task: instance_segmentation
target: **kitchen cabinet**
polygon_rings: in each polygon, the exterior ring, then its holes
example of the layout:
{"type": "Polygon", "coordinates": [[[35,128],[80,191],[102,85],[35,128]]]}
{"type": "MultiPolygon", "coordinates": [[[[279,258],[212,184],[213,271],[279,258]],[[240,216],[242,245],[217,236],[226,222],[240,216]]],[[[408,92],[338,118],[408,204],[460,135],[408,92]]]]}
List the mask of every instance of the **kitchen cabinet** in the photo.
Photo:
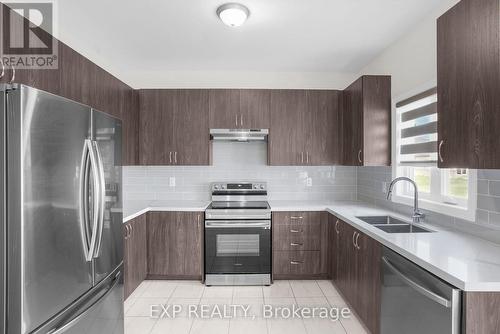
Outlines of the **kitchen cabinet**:
{"type": "Polygon", "coordinates": [[[151,212],[148,214],[147,231],[148,271],[148,279],[201,279],[202,275],[202,258],[203,212],[151,212]]]}
{"type": "Polygon", "coordinates": [[[391,76],[363,76],[343,91],[342,114],[342,146],[343,164],[350,166],[391,166],[391,76]]]}
{"type": "Polygon", "coordinates": [[[271,126],[269,138],[269,165],[332,165],[339,162],[340,144],[339,130],[340,92],[336,91],[294,90],[272,90],[271,95],[271,126]]]}
{"type": "Polygon", "coordinates": [[[463,319],[462,324],[463,324],[462,333],[467,334],[492,333],[498,333],[500,326],[500,292],[464,292],[462,312],[463,319]]]}
{"type": "Polygon", "coordinates": [[[438,19],[437,24],[437,85],[438,141],[437,148],[439,152],[438,167],[446,168],[500,169],[500,142],[497,137],[500,126],[500,97],[498,93],[500,89],[500,40],[500,0],[462,0],[438,19]]]}
{"type": "Polygon", "coordinates": [[[140,90],[139,94],[140,108],[140,160],[142,165],[210,165],[211,161],[208,121],[208,90],[140,90]]]}
{"type": "Polygon", "coordinates": [[[270,90],[246,89],[211,89],[209,95],[209,105],[210,115],[209,126],[213,129],[269,129],[270,90]]]}
{"type": "Polygon", "coordinates": [[[335,259],[330,260],[336,267],[333,281],[343,295],[345,299],[350,305],[369,330],[373,333],[379,333],[380,329],[380,309],[381,305],[380,288],[380,274],[381,266],[380,262],[382,247],[378,242],[344,222],[336,218],[334,218],[329,221],[334,224],[333,228],[334,248],[329,248],[336,252],[330,255],[335,259]]]}
{"type": "Polygon", "coordinates": [[[146,277],[147,271],[147,255],[146,242],[147,238],[146,233],[146,215],[142,215],[126,223],[123,230],[124,236],[124,279],[125,299],[137,288],[146,277]]]}
{"type": "Polygon", "coordinates": [[[272,217],[273,221],[273,235],[272,239],[273,255],[273,275],[274,279],[311,279],[324,277],[328,277],[328,233],[324,232],[328,229],[328,215],[324,212],[274,212],[272,217]]]}

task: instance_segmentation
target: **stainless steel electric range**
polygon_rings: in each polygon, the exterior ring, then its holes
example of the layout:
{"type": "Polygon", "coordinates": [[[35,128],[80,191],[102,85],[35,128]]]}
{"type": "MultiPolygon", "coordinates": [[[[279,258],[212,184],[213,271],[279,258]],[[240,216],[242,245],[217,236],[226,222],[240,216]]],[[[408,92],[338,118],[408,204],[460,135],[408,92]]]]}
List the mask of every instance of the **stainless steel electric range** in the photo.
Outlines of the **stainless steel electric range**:
{"type": "Polygon", "coordinates": [[[212,202],[206,210],[205,217],[205,285],[271,285],[271,210],[267,200],[267,184],[263,182],[216,182],[211,185],[211,192],[212,202]]]}

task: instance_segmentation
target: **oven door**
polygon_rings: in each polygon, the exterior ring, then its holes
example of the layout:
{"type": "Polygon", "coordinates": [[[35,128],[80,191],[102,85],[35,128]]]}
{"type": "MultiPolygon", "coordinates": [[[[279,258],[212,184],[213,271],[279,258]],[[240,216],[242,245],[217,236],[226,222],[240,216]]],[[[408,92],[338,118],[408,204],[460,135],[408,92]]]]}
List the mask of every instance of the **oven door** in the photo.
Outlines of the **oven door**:
{"type": "Polygon", "coordinates": [[[271,274],[271,220],[207,220],[205,223],[205,274],[271,274]]]}

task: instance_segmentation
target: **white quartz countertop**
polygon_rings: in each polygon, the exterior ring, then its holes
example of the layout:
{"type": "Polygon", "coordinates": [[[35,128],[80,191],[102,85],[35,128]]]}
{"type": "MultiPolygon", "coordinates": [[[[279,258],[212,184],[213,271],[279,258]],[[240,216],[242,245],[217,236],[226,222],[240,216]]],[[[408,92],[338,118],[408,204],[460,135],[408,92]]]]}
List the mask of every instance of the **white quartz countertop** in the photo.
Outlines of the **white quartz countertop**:
{"type": "Polygon", "coordinates": [[[132,201],[124,203],[123,218],[124,223],[141,215],[150,211],[175,211],[196,212],[203,211],[207,208],[210,203],[209,201],[187,201],[180,200],[176,201],[132,201]]]}
{"type": "MultiPolygon", "coordinates": [[[[396,252],[417,264],[447,282],[465,291],[495,291],[500,292],[500,245],[453,229],[447,229],[442,226],[423,224],[423,226],[436,232],[434,233],[394,234],[387,233],[355,217],[364,216],[389,215],[409,222],[409,218],[392,211],[361,202],[332,202],[310,201],[270,201],[271,211],[327,211],[396,252]]],[[[204,211],[209,204],[208,201],[135,201],[124,204],[124,222],[134,218],[149,211],[204,211]]]]}

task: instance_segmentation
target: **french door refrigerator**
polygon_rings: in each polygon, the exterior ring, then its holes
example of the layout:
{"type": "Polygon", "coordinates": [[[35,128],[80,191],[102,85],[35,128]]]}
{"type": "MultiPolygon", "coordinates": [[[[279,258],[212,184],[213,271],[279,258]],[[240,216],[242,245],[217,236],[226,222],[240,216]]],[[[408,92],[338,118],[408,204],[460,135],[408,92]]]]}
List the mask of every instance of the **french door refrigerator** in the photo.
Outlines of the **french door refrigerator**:
{"type": "Polygon", "coordinates": [[[1,225],[0,234],[0,286],[2,290],[0,302],[0,332],[4,334],[47,333],[88,334],[123,333],[123,268],[121,170],[121,122],[108,115],[67,99],[23,85],[2,85],[0,89],[1,132],[0,147],[0,204],[1,225]]]}

